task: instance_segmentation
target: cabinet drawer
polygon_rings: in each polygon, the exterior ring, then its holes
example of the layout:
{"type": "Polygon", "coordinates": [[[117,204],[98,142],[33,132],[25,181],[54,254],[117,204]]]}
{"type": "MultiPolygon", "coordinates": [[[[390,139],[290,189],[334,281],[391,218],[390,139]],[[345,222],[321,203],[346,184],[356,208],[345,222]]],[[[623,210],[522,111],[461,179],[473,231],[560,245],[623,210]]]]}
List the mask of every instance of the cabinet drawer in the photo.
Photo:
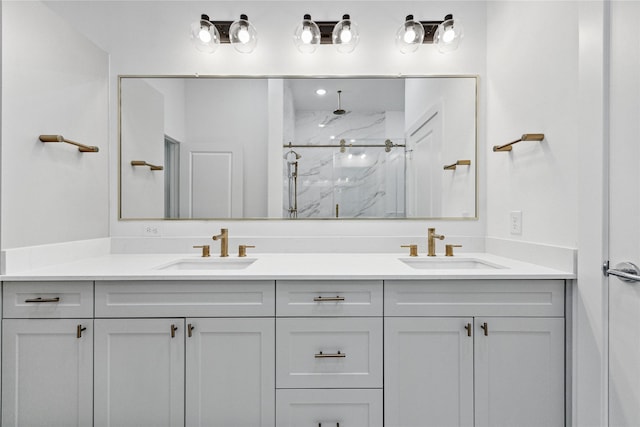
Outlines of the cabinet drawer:
{"type": "Polygon", "coordinates": [[[276,288],[276,310],[277,316],[381,316],[383,309],[383,288],[382,281],[313,281],[277,281],[276,288]]]}
{"type": "Polygon", "coordinates": [[[96,317],[249,317],[274,316],[275,308],[275,287],[273,281],[163,281],[159,282],[143,281],[134,282],[128,281],[96,281],[96,317]]]}
{"type": "Polygon", "coordinates": [[[93,318],[93,282],[89,281],[69,282],[3,282],[3,317],[8,318],[93,318]]]}
{"type": "Polygon", "coordinates": [[[391,280],[385,282],[385,316],[529,316],[560,317],[564,316],[564,280],[510,280],[488,281],[459,280],[435,281],[417,280],[413,281],[391,280]]]}
{"type": "Polygon", "coordinates": [[[382,330],[383,326],[382,318],[325,318],[321,319],[299,318],[276,319],[276,384],[277,388],[371,388],[382,387],[382,330]]]}
{"type": "Polygon", "coordinates": [[[276,426],[281,427],[317,426],[326,427],[346,426],[371,427],[382,427],[383,407],[382,390],[276,390],[276,426]]]}

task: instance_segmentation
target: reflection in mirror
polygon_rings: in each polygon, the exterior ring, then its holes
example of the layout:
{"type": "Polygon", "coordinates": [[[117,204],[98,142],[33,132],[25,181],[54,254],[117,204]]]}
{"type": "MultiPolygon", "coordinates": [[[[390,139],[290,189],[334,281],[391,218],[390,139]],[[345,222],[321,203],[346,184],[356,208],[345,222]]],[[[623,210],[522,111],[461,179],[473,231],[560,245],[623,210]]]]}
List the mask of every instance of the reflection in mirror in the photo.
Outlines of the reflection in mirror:
{"type": "Polygon", "coordinates": [[[360,78],[222,78],[120,77],[120,215],[121,219],[320,218],[476,218],[476,77],[360,78]],[[131,159],[165,166],[162,171],[131,167],[131,159]]]}

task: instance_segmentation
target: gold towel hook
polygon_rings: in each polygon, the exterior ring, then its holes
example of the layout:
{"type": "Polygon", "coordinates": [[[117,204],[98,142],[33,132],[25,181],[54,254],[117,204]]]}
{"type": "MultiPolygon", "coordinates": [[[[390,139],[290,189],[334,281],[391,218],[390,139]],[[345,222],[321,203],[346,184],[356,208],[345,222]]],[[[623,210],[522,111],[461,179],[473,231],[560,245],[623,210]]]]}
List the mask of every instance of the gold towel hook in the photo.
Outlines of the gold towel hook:
{"type": "Polygon", "coordinates": [[[62,142],[77,146],[80,152],[98,152],[99,148],[95,146],[90,146],[84,145],[74,141],[66,139],[61,135],[40,135],[39,140],[44,143],[51,142],[62,142]]]}
{"type": "Polygon", "coordinates": [[[444,166],[444,170],[456,170],[456,167],[459,165],[463,165],[470,166],[471,164],[471,160],[457,160],[456,162],[450,165],[446,165],[444,166]]]}
{"type": "Polygon", "coordinates": [[[512,145],[522,141],[542,141],[546,136],[542,133],[537,133],[533,134],[523,134],[520,139],[516,140],[504,145],[500,146],[494,146],[493,149],[494,152],[503,152],[512,150],[512,145]]]}
{"type": "Polygon", "coordinates": [[[151,171],[158,170],[163,170],[163,166],[155,165],[145,162],[147,161],[139,160],[134,160],[130,162],[132,166],[149,166],[151,171]]]}

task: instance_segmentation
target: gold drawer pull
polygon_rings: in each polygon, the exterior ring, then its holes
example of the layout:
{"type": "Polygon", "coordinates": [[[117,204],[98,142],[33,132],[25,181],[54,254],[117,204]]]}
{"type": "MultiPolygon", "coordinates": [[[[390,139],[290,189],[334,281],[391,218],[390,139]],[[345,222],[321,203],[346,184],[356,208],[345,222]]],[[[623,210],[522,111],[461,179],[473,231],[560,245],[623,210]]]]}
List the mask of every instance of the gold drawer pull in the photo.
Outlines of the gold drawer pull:
{"type": "MultiPolygon", "coordinates": [[[[340,423],[338,422],[336,422],[336,427],[340,427],[340,423]]],[[[322,423],[320,423],[322,422],[318,423],[318,427],[322,427],[322,423]]]]}
{"type": "Polygon", "coordinates": [[[319,297],[315,297],[314,300],[316,302],[338,302],[345,301],[345,298],[343,297],[338,296],[334,297],[327,297],[317,296],[319,297]]]}
{"type": "Polygon", "coordinates": [[[88,328],[81,326],[83,325],[79,324],[77,326],[77,331],[76,336],[78,339],[82,337],[82,332],[86,330],[88,328]]]}
{"type": "Polygon", "coordinates": [[[346,356],[346,354],[339,351],[337,353],[333,353],[325,354],[321,351],[319,353],[315,354],[315,358],[345,358],[346,356]]]}
{"type": "Polygon", "coordinates": [[[175,335],[178,328],[175,324],[172,324],[171,327],[171,338],[175,338],[175,335]]]}
{"type": "Polygon", "coordinates": [[[487,336],[488,336],[489,331],[488,330],[488,325],[485,321],[480,327],[484,330],[484,335],[487,336]]]}
{"type": "Polygon", "coordinates": [[[470,337],[472,336],[472,327],[471,323],[467,323],[464,328],[467,330],[467,336],[470,337]]]}
{"type": "Polygon", "coordinates": [[[47,303],[58,302],[60,301],[60,297],[48,298],[37,297],[37,298],[26,299],[24,303],[47,303]]]}

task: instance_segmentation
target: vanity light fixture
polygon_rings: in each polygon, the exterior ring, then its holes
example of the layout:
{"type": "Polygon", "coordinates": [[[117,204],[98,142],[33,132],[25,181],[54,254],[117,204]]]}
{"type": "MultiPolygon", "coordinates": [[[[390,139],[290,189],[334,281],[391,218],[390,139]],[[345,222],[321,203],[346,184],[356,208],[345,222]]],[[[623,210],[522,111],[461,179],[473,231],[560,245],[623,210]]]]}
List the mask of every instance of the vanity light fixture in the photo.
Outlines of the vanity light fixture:
{"type": "Polygon", "coordinates": [[[359,34],[357,24],[352,21],[349,14],[344,14],[341,21],[320,21],[314,22],[309,14],[305,14],[302,21],[294,31],[294,43],[299,51],[303,53],[314,53],[319,44],[333,44],[340,53],[349,53],[353,51],[359,42],[359,34]]]}
{"type": "Polygon", "coordinates": [[[296,28],[294,31],[294,43],[299,51],[302,53],[313,53],[321,42],[321,33],[318,26],[311,18],[310,14],[305,14],[301,23],[296,28]]]}
{"type": "Polygon", "coordinates": [[[434,36],[434,41],[440,53],[446,53],[457,49],[460,42],[464,35],[464,29],[459,20],[453,20],[453,15],[449,14],[445,16],[445,20],[439,24],[439,25],[434,36]]]}
{"type": "Polygon", "coordinates": [[[396,34],[396,45],[402,53],[406,53],[415,52],[423,42],[425,34],[425,30],[423,25],[420,21],[415,21],[413,15],[407,15],[405,22],[398,30],[396,34]]]}
{"type": "Polygon", "coordinates": [[[229,28],[229,38],[230,42],[237,51],[243,53],[251,53],[257,45],[257,31],[253,25],[248,20],[247,15],[241,14],[239,19],[232,23],[229,28]]]}
{"type": "Polygon", "coordinates": [[[332,42],[336,47],[338,52],[343,53],[349,53],[353,51],[359,42],[359,32],[356,23],[352,21],[349,14],[345,14],[342,18],[344,18],[334,26],[332,33],[332,42]]]}
{"type": "Polygon", "coordinates": [[[415,20],[413,15],[407,15],[404,23],[397,31],[395,40],[397,48],[403,53],[408,53],[415,52],[421,44],[435,44],[440,52],[444,53],[452,51],[456,49],[464,35],[464,29],[459,19],[454,20],[452,14],[447,14],[443,21],[419,21],[415,20]]]}
{"type": "Polygon", "coordinates": [[[203,52],[210,53],[215,52],[221,43],[229,43],[233,46],[235,50],[241,53],[250,53],[257,47],[257,31],[253,25],[249,22],[247,15],[241,14],[239,19],[235,21],[211,21],[208,15],[202,14],[200,20],[191,26],[191,39],[197,49],[203,52]]]}
{"type": "Polygon", "coordinates": [[[215,25],[210,20],[208,15],[202,13],[200,20],[191,25],[191,40],[197,50],[207,53],[212,53],[216,51],[220,43],[220,35],[215,25]]]}

